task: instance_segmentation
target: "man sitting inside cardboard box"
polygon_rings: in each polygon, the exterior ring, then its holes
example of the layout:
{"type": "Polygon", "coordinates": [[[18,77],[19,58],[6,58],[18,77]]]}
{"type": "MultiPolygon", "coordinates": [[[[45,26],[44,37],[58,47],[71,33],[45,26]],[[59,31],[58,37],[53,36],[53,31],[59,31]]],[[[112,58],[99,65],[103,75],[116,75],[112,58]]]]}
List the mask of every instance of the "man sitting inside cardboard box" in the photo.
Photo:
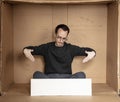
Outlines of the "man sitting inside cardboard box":
{"type": "Polygon", "coordinates": [[[71,65],[73,60],[75,56],[85,56],[84,60],[83,58],[83,63],[87,62],[95,57],[96,53],[97,52],[93,49],[88,47],[81,47],[74,45],[71,44],[66,42],[69,34],[70,30],[68,26],[64,24],[60,24],[56,26],[55,31],[55,41],[44,44],[42,44],[38,46],[28,46],[23,49],[23,52],[26,57],[32,61],[35,61],[35,59],[33,55],[40,55],[44,57],[45,64],[45,68],[44,72],[42,72],[38,71],[34,72],[33,77],[34,79],[45,78],[86,78],[86,74],[83,72],[78,72],[74,74],[72,74],[72,72],[71,65]]]}

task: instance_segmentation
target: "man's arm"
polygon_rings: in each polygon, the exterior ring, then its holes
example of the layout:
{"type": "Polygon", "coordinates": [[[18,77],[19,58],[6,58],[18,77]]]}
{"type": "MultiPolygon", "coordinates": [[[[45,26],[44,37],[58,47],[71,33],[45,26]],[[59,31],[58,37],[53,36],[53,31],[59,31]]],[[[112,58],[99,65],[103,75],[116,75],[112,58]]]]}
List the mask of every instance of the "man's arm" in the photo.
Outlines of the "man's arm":
{"type": "Polygon", "coordinates": [[[85,51],[85,52],[87,55],[83,60],[82,62],[85,63],[94,58],[96,54],[96,52],[94,51],[85,51]]]}
{"type": "Polygon", "coordinates": [[[30,53],[33,52],[33,51],[34,50],[25,48],[24,50],[23,48],[23,52],[26,57],[33,62],[35,61],[35,59],[33,55],[30,53]]]}

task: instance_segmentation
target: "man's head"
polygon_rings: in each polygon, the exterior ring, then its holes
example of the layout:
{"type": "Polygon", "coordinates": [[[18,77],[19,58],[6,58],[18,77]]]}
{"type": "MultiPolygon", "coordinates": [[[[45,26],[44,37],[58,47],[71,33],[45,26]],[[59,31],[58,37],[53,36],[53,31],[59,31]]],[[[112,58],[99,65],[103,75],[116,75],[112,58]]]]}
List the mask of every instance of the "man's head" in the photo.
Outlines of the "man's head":
{"type": "Polygon", "coordinates": [[[56,46],[60,47],[64,46],[64,43],[67,39],[68,35],[70,31],[67,25],[63,24],[58,25],[55,29],[56,38],[55,41],[56,46]]]}
{"type": "Polygon", "coordinates": [[[63,31],[67,31],[67,34],[69,34],[70,30],[68,26],[64,24],[60,24],[56,26],[55,30],[55,34],[57,34],[59,29],[61,28],[63,31]]]}

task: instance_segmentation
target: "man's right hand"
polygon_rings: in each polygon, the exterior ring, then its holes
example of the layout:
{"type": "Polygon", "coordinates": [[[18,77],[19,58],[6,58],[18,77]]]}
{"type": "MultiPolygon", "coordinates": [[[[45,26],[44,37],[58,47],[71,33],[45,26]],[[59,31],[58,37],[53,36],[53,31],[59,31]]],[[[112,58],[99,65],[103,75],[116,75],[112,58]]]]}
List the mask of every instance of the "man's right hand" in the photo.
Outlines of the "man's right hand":
{"type": "Polygon", "coordinates": [[[35,61],[35,59],[33,55],[30,53],[34,51],[31,49],[26,49],[26,47],[23,51],[24,55],[30,60],[33,62],[35,61]]]}

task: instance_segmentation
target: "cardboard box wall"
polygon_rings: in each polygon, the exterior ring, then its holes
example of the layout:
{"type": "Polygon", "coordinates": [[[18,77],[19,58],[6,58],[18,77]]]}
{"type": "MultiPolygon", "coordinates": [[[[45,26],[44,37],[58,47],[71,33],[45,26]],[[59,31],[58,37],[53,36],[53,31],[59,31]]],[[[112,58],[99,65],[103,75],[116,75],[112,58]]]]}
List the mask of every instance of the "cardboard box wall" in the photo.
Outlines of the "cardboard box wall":
{"type": "Polygon", "coordinates": [[[1,77],[3,89],[7,89],[12,83],[29,83],[30,79],[34,71],[38,70],[43,71],[44,69],[44,61],[42,57],[35,56],[37,60],[33,63],[26,59],[23,54],[22,50],[25,46],[32,45],[37,45],[48,42],[54,41],[54,29],[57,24],[64,23],[68,25],[71,29],[69,37],[68,42],[82,47],[86,46],[95,49],[98,55],[92,60],[86,64],[82,64],[83,57],[75,57],[73,61],[72,68],[74,73],[78,71],[84,71],[87,75],[88,78],[92,78],[93,83],[104,83],[108,84],[113,87],[114,90],[118,91],[118,40],[118,2],[102,3],[86,3],[82,4],[80,3],[75,4],[71,4],[67,3],[59,4],[28,3],[14,3],[2,2],[1,11],[1,66],[1,73],[2,71],[1,77]]]}

